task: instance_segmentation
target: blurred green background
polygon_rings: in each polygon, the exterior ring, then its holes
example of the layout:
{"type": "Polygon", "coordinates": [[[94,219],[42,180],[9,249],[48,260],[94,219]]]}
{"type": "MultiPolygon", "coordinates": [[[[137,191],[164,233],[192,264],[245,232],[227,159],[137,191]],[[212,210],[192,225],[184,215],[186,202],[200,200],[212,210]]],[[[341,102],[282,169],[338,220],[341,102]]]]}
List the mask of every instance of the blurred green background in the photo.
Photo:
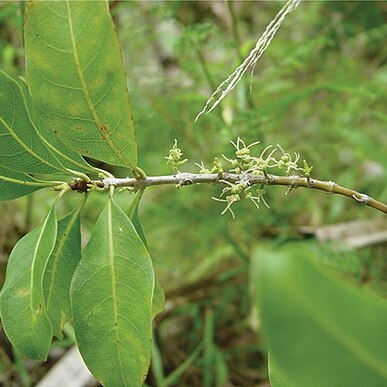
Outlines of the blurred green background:
{"type": "MultiPolygon", "coordinates": [[[[214,156],[231,155],[230,140],[240,136],[247,142],[261,141],[262,146],[280,144],[290,153],[297,152],[312,165],[314,178],[333,181],[387,202],[386,168],[387,164],[387,104],[387,3],[375,1],[360,2],[310,1],[301,3],[298,9],[289,15],[254,70],[251,94],[248,74],[216,110],[194,122],[194,118],[218,84],[226,78],[248,54],[267,25],[284,3],[275,1],[148,1],[126,2],[112,1],[110,6],[122,46],[137,134],[140,166],[150,175],[172,174],[164,159],[175,138],[189,161],[182,170],[199,171],[194,162],[211,163],[214,156]]],[[[329,196],[313,190],[295,190],[285,196],[286,188],[270,187],[266,196],[271,208],[258,210],[249,202],[235,204],[236,220],[232,220],[228,213],[221,217],[222,206],[210,198],[219,195],[222,188],[202,185],[184,188],[159,187],[146,190],[141,205],[140,214],[159,279],[166,292],[166,311],[156,318],[155,327],[155,359],[147,384],[156,385],[160,366],[166,375],[174,373],[169,385],[190,386],[253,386],[267,383],[266,351],[259,333],[259,319],[250,301],[248,280],[251,251],[261,245],[274,247],[291,245],[295,241],[311,243],[324,263],[338,270],[352,281],[386,295],[386,243],[352,250],[339,243],[321,245],[307,239],[303,230],[353,220],[370,220],[382,216],[375,211],[343,197],[329,196]]],[[[0,203],[0,285],[4,278],[6,259],[15,242],[42,219],[54,195],[48,190],[12,202],[0,203]]],[[[0,67],[13,76],[24,73],[21,6],[19,2],[4,2],[0,3],[0,67]]],[[[11,385],[34,385],[42,372],[42,364],[21,362],[5,347],[0,352],[0,365],[4,372],[2,381],[11,385]]],[[[84,212],[83,227],[85,243],[104,202],[104,194],[92,194],[84,212]]],[[[63,213],[69,210],[80,197],[73,195],[62,204],[63,213]]],[[[116,198],[122,206],[130,203],[129,194],[123,193],[116,198]]],[[[110,169],[117,176],[125,176],[127,171],[110,169]]]]}

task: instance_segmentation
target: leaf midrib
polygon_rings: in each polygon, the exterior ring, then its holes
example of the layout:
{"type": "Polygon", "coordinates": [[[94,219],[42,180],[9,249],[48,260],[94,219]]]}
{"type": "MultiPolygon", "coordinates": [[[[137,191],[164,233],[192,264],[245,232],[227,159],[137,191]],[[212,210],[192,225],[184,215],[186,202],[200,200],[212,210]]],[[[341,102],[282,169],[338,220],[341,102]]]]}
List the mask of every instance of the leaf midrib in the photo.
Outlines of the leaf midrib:
{"type": "Polygon", "coordinates": [[[111,286],[113,306],[113,312],[114,324],[113,329],[115,336],[115,343],[116,349],[122,381],[126,387],[126,382],[123,373],[123,367],[120,348],[119,348],[118,321],[118,316],[117,293],[116,284],[115,261],[115,257],[113,236],[112,215],[112,198],[109,198],[108,207],[108,241],[109,257],[111,280],[111,286]]]}
{"type": "MultiPolygon", "coordinates": [[[[34,296],[33,298],[34,293],[32,290],[34,287],[34,275],[36,267],[36,263],[38,254],[37,253],[39,249],[45,229],[47,225],[49,218],[50,218],[52,209],[51,209],[47,217],[46,217],[39,233],[38,239],[37,239],[32,261],[31,270],[31,277],[30,290],[31,288],[30,297],[30,307],[32,312],[35,313],[34,307],[33,302],[34,304],[34,296]]],[[[41,290],[42,300],[42,304],[44,300],[43,293],[43,287],[42,283],[43,279],[43,272],[41,275],[41,284],[40,289],[37,285],[37,289],[41,290]]]]}
{"type": "Polygon", "coordinates": [[[72,45],[72,51],[78,75],[81,83],[81,87],[87,104],[99,131],[104,139],[110,147],[119,158],[122,161],[126,164],[128,164],[128,161],[121,152],[116,146],[106,132],[107,131],[102,130],[103,124],[100,119],[95,109],[88,89],[87,84],[82,71],[78,53],[77,45],[75,39],[73,28],[73,23],[71,14],[71,10],[69,0],[66,0],[68,15],[69,26],[71,43],[72,45]]]}
{"type": "MultiPolygon", "coordinates": [[[[17,184],[25,186],[34,186],[47,187],[53,185],[58,185],[57,182],[49,184],[51,183],[49,181],[45,182],[33,181],[27,181],[11,178],[0,175],[0,180],[2,180],[6,182],[17,184]]],[[[26,175],[27,176],[30,178],[30,176],[26,175]]]]}
{"type": "Polygon", "coordinates": [[[6,129],[9,133],[15,140],[25,151],[38,160],[42,163],[62,172],[62,169],[52,164],[34,152],[33,150],[26,146],[24,142],[19,138],[11,127],[6,123],[2,117],[1,115],[0,117],[0,122],[6,129]]]}
{"type": "Polygon", "coordinates": [[[84,201],[85,203],[86,195],[77,207],[73,214],[70,221],[65,229],[55,254],[53,258],[54,262],[52,269],[52,274],[50,284],[48,290],[48,296],[46,302],[46,309],[48,310],[52,299],[53,289],[57,273],[57,267],[59,263],[59,257],[60,257],[67,239],[66,236],[68,236],[70,231],[72,228],[79,214],[83,207],[84,201]]]}
{"type": "MultiPolygon", "coordinates": [[[[17,85],[21,93],[24,105],[25,108],[31,124],[36,134],[43,143],[54,152],[58,154],[61,157],[76,166],[82,168],[82,169],[87,168],[87,165],[84,165],[84,166],[75,160],[72,159],[68,156],[62,152],[48,141],[40,132],[37,128],[32,118],[29,106],[25,92],[19,84],[17,85]]],[[[95,170],[94,168],[90,167],[89,166],[89,170],[94,172],[95,170]]],[[[28,84],[27,87],[29,87],[28,84]]]]}

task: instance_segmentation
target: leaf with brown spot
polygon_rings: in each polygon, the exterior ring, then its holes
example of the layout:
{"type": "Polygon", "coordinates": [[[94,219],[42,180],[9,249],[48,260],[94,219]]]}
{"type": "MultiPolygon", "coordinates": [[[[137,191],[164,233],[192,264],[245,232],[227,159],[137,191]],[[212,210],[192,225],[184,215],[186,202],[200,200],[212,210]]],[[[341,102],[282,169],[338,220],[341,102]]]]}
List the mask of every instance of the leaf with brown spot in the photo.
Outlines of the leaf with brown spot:
{"type": "Polygon", "coordinates": [[[25,50],[28,81],[31,87],[33,98],[47,126],[58,130],[58,138],[79,153],[110,164],[127,167],[134,169],[137,163],[137,149],[131,108],[126,83],[126,78],[118,40],[106,1],[67,1],[49,2],[32,0],[25,12],[25,50]]]}

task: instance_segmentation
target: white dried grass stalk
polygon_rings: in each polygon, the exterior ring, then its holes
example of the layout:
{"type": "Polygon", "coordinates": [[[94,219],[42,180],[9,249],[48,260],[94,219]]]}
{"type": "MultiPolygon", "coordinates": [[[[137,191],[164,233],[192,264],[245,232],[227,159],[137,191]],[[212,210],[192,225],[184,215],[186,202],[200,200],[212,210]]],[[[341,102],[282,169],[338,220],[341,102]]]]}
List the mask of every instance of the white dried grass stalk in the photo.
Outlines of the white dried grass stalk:
{"type": "Polygon", "coordinates": [[[222,82],[207,101],[203,109],[198,114],[195,119],[195,123],[201,115],[210,113],[221,101],[227,94],[233,90],[249,67],[252,67],[251,76],[252,76],[257,62],[269,45],[270,45],[271,41],[287,15],[295,9],[299,4],[301,0],[289,0],[270,23],[249,54],[239,67],[222,82]]]}

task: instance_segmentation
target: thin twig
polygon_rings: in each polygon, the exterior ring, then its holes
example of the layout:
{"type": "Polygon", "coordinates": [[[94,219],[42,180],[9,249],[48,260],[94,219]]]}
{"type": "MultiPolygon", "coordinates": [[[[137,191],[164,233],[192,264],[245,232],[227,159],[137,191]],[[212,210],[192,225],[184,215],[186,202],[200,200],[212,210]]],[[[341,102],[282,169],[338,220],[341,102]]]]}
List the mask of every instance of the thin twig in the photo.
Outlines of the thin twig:
{"type": "Polygon", "coordinates": [[[134,190],[144,189],[151,186],[164,185],[174,185],[178,187],[203,183],[212,184],[221,183],[225,181],[232,183],[244,181],[251,185],[255,184],[264,185],[275,185],[286,186],[292,189],[300,187],[314,189],[326,192],[328,194],[337,194],[342,195],[387,214],[387,205],[367,195],[339,185],[331,181],[325,181],[299,176],[279,176],[275,175],[259,176],[245,173],[239,174],[224,173],[220,174],[206,174],[178,173],[174,175],[154,176],[148,176],[142,179],[130,178],[108,178],[92,181],[86,185],[76,180],[70,184],[73,190],[83,192],[91,187],[95,187],[101,190],[109,190],[111,186],[118,188],[130,188],[134,190]]]}

